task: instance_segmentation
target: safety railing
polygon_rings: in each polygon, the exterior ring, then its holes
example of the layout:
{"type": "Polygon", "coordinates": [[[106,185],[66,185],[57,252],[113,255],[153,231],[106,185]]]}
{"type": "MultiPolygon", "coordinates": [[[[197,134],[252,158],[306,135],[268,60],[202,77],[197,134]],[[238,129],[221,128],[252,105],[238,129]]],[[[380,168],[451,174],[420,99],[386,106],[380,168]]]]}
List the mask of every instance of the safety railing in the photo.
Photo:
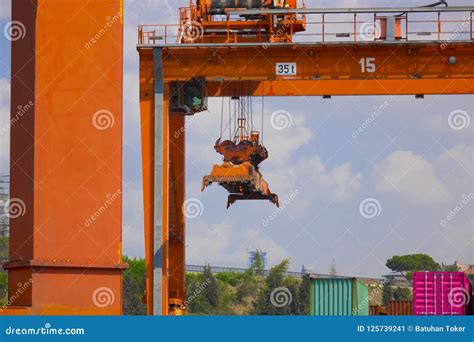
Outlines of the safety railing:
{"type": "MultiPolygon", "coordinates": [[[[333,12],[326,13],[322,10],[317,13],[303,13],[306,17],[306,31],[294,34],[292,42],[311,42],[315,43],[338,42],[357,42],[414,41],[432,41],[449,42],[474,40],[474,11],[470,8],[457,11],[447,11],[432,9],[431,11],[417,12],[388,13],[368,10],[355,13],[333,12]]],[[[213,42],[217,35],[226,38],[224,43],[260,42],[268,42],[276,34],[267,32],[267,28],[258,24],[238,28],[234,21],[226,21],[224,16],[218,30],[207,25],[194,21],[184,21],[181,16],[182,23],[173,25],[140,25],[138,29],[138,45],[147,45],[192,44],[213,42]]]]}
{"type": "MultiPolygon", "coordinates": [[[[351,276],[337,276],[326,274],[320,274],[309,272],[303,272],[287,271],[283,274],[288,277],[300,278],[307,274],[309,274],[311,278],[339,278],[343,279],[350,278],[354,278],[351,276]]],[[[225,273],[225,272],[234,273],[243,273],[248,271],[248,268],[225,267],[213,266],[207,266],[212,274],[225,273]]],[[[206,266],[198,265],[185,265],[186,272],[197,273],[204,273],[206,266]]],[[[369,283],[377,283],[382,284],[386,280],[379,278],[356,277],[361,281],[369,283]]],[[[263,270],[262,273],[263,276],[268,276],[270,270],[263,270]]]]}

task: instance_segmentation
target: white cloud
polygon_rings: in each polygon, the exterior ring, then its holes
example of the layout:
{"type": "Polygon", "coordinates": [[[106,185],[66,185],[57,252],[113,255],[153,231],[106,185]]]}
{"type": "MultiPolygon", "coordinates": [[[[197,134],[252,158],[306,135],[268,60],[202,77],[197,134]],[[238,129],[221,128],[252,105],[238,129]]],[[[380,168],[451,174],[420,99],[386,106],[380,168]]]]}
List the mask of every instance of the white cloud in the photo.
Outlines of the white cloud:
{"type": "Polygon", "coordinates": [[[447,190],[438,177],[434,166],[421,156],[409,151],[396,151],[379,163],[376,167],[377,172],[375,175],[376,189],[381,192],[390,194],[399,195],[413,203],[422,204],[446,202],[449,199],[447,190]]]}
{"type": "Polygon", "coordinates": [[[465,193],[472,192],[473,188],[474,166],[474,145],[459,144],[443,152],[436,160],[436,167],[438,168],[444,183],[448,187],[454,199],[465,193]]]}
{"type": "Polygon", "coordinates": [[[351,165],[347,163],[336,166],[331,170],[323,163],[318,155],[307,158],[300,159],[296,162],[290,164],[286,167],[277,169],[272,172],[263,172],[268,179],[272,190],[284,194],[288,194],[293,193],[297,188],[305,197],[310,196],[307,202],[310,203],[314,201],[313,194],[319,198],[325,198],[337,201],[343,201],[352,198],[362,187],[363,178],[362,174],[354,172],[351,165]]]}
{"type": "Polygon", "coordinates": [[[202,221],[192,223],[192,229],[187,230],[188,237],[187,238],[188,244],[186,254],[186,262],[189,264],[203,264],[207,263],[218,266],[228,266],[241,267],[246,264],[249,250],[261,249],[267,251],[269,258],[268,263],[271,265],[276,263],[289,256],[289,254],[286,250],[270,237],[259,230],[258,227],[249,227],[246,229],[236,229],[236,225],[226,219],[222,223],[209,225],[202,221]]]}
{"type": "Polygon", "coordinates": [[[452,168],[458,165],[472,175],[474,174],[474,167],[473,163],[474,159],[474,147],[471,145],[459,144],[444,152],[439,156],[438,162],[444,165],[452,168]]]}
{"type": "Polygon", "coordinates": [[[264,143],[269,152],[269,158],[268,162],[273,165],[277,163],[281,164],[286,163],[293,157],[293,153],[310,140],[312,136],[312,131],[308,126],[306,120],[307,116],[299,113],[290,113],[291,115],[292,123],[290,127],[280,130],[275,129],[271,126],[270,121],[271,113],[266,113],[264,118],[265,122],[264,135],[264,143]]]}

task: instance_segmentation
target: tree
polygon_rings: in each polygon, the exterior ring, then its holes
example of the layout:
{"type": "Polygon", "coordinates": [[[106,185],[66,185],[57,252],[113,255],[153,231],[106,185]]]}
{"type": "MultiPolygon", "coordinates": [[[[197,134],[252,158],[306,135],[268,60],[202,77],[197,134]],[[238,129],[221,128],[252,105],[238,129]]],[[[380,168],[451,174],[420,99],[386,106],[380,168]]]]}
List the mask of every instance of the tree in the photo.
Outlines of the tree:
{"type": "Polygon", "coordinates": [[[143,302],[143,298],[145,291],[146,268],[144,259],[131,259],[124,255],[123,261],[129,264],[129,268],[123,272],[123,311],[124,315],[146,315],[146,306],[143,302]]]}
{"type": "Polygon", "coordinates": [[[289,263],[289,259],[285,259],[279,264],[271,268],[267,277],[266,277],[264,286],[258,296],[255,306],[255,313],[258,315],[287,315],[291,313],[289,306],[291,303],[293,296],[289,288],[285,287],[284,278],[284,273],[287,271],[289,263]],[[288,304],[286,305],[279,306],[282,304],[288,304]]]}
{"type": "Polygon", "coordinates": [[[218,306],[220,297],[219,288],[219,286],[216,277],[212,274],[211,270],[210,265],[206,265],[203,272],[204,279],[207,284],[204,289],[204,294],[207,299],[208,302],[211,307],[215,308],[218,306]]]}
{"type": "Polygon", "coordinates": [[[382,297],[382,301],[383,305],[387,305],[389,301],[393,300],[393,292],[392,287],[387,284],[389,283],[385,283],[383,289],[382,297]]]}
{"type": "Polygon", "coordinates": [[[409,288],[399,287],[393,292],[393,299],[396,301],[410,301],[412,298],[412,292],[409,288]]]}
{"type": "Polygon", "coordinates": [[[309,315],[310,313],[310,297],[311,279],[309,274],[304,274],[302,278],[302,279],[299,292],[299,303],[298,314],[301,315],[309,315]]]}
{"type": "Polygon", "coordinates": [[[8,292],[7,277],[5,272],[0,271],[0,307],[3,306],[5,306],[8,300],[8,292]]]}
{"type": "Polygon", "coordinates": [[[208,285],[207,281],[205,278],[204,274],[188,273],[186,275],[186,300],[185,304],[188,314],[211,314],[211,308],[205,293],[204,292],[205,287],[208,285]]]}
{"type": "Polygon", "coordinates": [[[457,272],[458,270],[456,263],[452,264],[453,265],[447,264],[442,263],[441,266],[441,270],[445,272],[457,272]]]}
{"type": "Polygon", "coordinates": [[[239,303],[243,303],[249,298],[253,296],[258,293],[259,288],[258,284],[258,280],[254,273],[252,269],[248,269],[247,271],[243,273],[241,278],[237,286],[237,299],[239,303]]]}
{"type": "Polygon", "coordinates": [[[257,248],[256,252],[255,257],[252,263],[251,267],[254,271],[256,275],[263,275],[264,271],[264,267],[263,260],[261,254],[261,253],[257,248]]]}
{"type": "Polygon", "coordinates": [[[335,276],[337,275],[336,264],[335,260],[333,257],[332,262],[329,272],[330,275],[335,276]]]}
{"type": "Polygon", "coordinates": [[[386,261],[386,266],[393,271],[405,273],[409,272],[410,273],[417,271],[439,271],[442,267],[429,256],[424,254],[409,254],[411,255],[394,256],[386,261]]]}

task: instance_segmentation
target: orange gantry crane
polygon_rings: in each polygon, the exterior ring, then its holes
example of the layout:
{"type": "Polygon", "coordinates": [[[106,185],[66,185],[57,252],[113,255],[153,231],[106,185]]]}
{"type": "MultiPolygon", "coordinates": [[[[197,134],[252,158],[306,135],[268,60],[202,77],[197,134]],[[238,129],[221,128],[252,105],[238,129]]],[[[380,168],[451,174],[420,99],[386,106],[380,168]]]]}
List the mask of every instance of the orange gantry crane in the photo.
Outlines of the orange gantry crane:
{"type": "MultiPolygon", "coordinates": [[[[295,0],[198,0],[190,2],[190,7],[180,9],[179,23],[175,25],[142,25],[138,31],[140,63],[140,98],[143,160],[143,176],[147,277],[146,299],[149,315],[185,314],[185,219],[182,208],[185,197],[185,117],[206,109],[206,97],[222,97],[237,98],[257,96],[312,96],[399,95],[474,94],[474,77],[473,6],[448,7],[445,1],[428,6],[405,8],[307,8],[295,0]]],[[[268,156],[257,135],[252,133],[242,121],[244,129],[225,141],[218,140],[214,149],[225,157],[222,166],[215,165],[210,175],[203,177],[203,188],[215,181],[230,191],[228,206],[238,199],[268,199],[277,204],[277,198],[263,182],[248,187],[244,180],[268,156]]]]}
{"type": "Polygon", "coordinates": [[[8,272],[8,307],[0,307],[0,314],[71,315],[117,315],[122,313],[122,271],[126,266],[122,261],[122,191],[122,53],[123,23],[122,2],[118,0],[98,0],[87,2],[80,0],[14,0],[12,4],[12,20],[4,35],[12,41],[11,72],[11,111],[10,194],[9,211],[10,221],[9,262],[3,265],[8,272]]]}
{"type": "MultiPolygon", "coordinates": [[[[473,7],[355,8],[306,8],[297,0],[199,0],[180,10],[177,25],[145,25],[139,27],[140,85],[146,263],[147,267],[146,298],[149,315],[185,314],[185,219],[182,208],[185,197],[185,117],[206,109],[206,97],[402,95],[474,94],[474,76],[473,7]]],[[[23,204],[21,213],[10,216],[10,261],[5,266],[9,273],[9,305],[1,314],[121,314],[121,272],[127,266],[122,263],[121,212],[122,152],[122,62],[123,0],[66,1],[54,0],[14,0],[12,6],[12,22],[18,25],[20,34],[12,37],[12,58],[11,197],[23,204]]],[[[232,142],[250,141],[251,158],[234,160],[239,165],[266,156],[256,134],[232,142]]],[[[222,151],[220,142],[215,146],[232,163],[232,151],[222,151]]],[[[241,195],[245,190],[231,188],[231,194],[241,195]]],[[[259,195],[272,195],[262,187],[259,195]]]]}

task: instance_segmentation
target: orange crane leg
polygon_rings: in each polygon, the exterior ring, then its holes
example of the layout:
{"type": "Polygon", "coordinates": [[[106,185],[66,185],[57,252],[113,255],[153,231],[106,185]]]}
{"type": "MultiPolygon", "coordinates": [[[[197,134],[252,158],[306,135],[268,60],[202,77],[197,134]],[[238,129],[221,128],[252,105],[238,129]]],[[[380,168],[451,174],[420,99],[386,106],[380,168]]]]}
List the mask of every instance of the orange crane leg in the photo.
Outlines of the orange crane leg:
{"type": "Polygon", "coordinates": [[[96,0],[92,2],[51,0],[14,0],[12,4],[12,19],[22,32],[12,44],[11,97],[12,110],[11,143],[11,203],[17,203],[22,210],[10,216],[10,249],[9,262],[4,266],[9,272],[8,294],[10,306],[0,314],[89,315],[117,315],[122,313],[122,269],[126,267],[122,262],[122,54],[123,21],[120,0],[96,0]],[[102,35],[105,26],[108,30],[102,35]]]}

